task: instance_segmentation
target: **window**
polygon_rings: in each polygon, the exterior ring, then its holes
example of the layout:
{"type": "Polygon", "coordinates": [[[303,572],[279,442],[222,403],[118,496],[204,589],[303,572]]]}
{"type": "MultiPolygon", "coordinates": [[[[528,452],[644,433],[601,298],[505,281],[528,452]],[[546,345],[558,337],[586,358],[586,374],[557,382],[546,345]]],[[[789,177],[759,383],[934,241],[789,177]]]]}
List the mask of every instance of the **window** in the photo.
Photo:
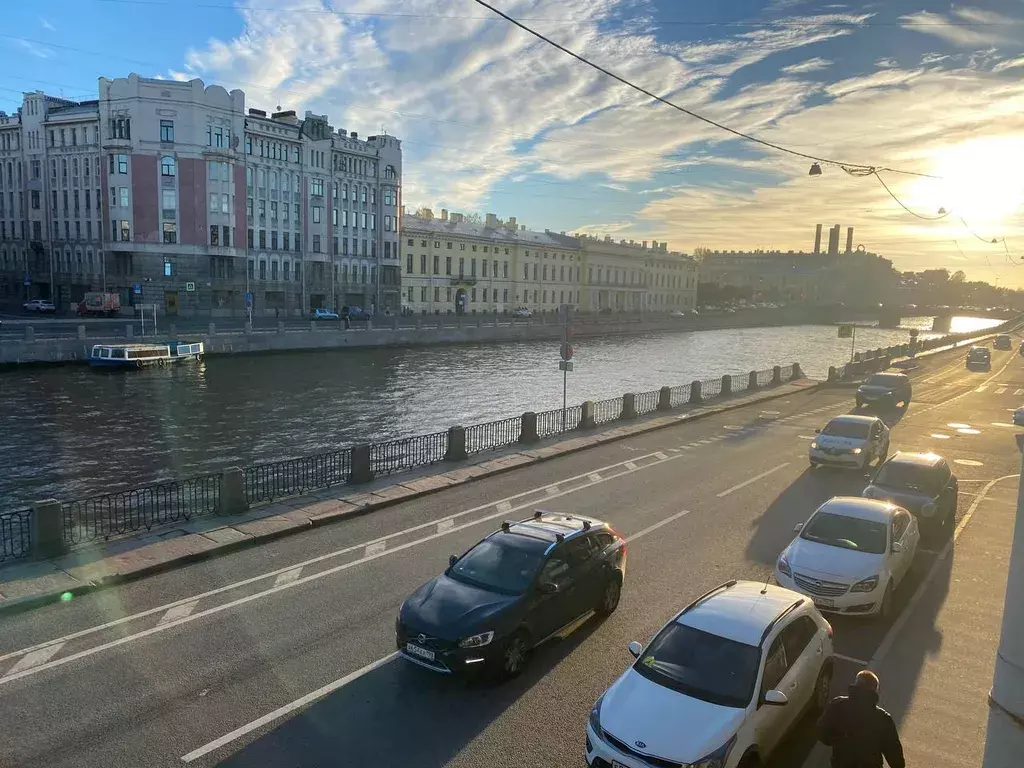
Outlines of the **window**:
{"type": "Polygon", "coordinates": [[[284,281],[288,281],[290,278],[289,272],[290,266],[289,262],[285,261],[282,265],[282,277],[284,281]]]}
{"type": "Polygon", "coordinates": [[[318,234],[314,234],[312,238],[312,242],[313,252],[317,253],[321,253],[321,236],[318,234]]]}
{"type": "Polygon", "coordinates": [[[260,261],[259,268],[259,279],[264,280],[266,279],[267,270],[266,269],[266,261],[260,261]]]}
{"type": "Polygon", "coordinates": [[[452,275],[452,257],[448,256],[450,257],[446,257],[446,269],[445,274],[449,276],[452,275]]]}
{"type": "Polygon", "coordinates": [[[129,188],[125,187],[118,187],[119,197],[119,205],[126,208],[130,206],[129,193],[129,188]]]}
{"type": "Polygon", "coordinates": [[[128,158],[127,154],[120,153],[110,155],[110,173],[127,174],[128,170],[128,158]]]}
{"type": "Polygon", "coordinates": [[[503,302],[506,303],[508,302],[508,289],[503,289],[503,302]]]}
{"type": "Polygon", "coordinates": [[[290,233],[284,232],[282,235],[282,249],[286,251],[290,249],[290,233]]]}
{"type": "Polygon", "coordinates": [[[509,264],[507,261],[503,263],[503,277],[507,279],[509,276],[509,264]]]}
{"type": "Polygon", "coordinates": [[[761,688],[762,697],[766,692],[777,688],[788,670],[787,659],[783,637],[779,635],[773,642],[766,656],[765,665],[761,688]]]}
{"type": "Polygon", "coordinates": [[[252,139],[250,136],[246,136],[245,141],[245,150],[246,154],[252,154],[252,139]]]}
{"type": "Polygon", "coordinates": [[[219,194],[215,193],[209,193],[209,208],[210,212],[215,213],[219,211],[220,205],[219,194]]]}
{"type": "Polygon", "coordinates": [[[362,229],[367,229],[367,213],[360,213],[360,225],[362,229]]]}
{"type": "Polygon", "coordinates": [[[36,190],[32,190],[30,194],[31,202],[31,206],[33,210],[40,210],[40,193],[36,190]]]}
{"type": "Polygon", "coordinates": [[[384,231],[391,231],[391,215],[384,215],[384,231]]]}
{"type": "Polygon", "coordinates": [[[209,230],[209,243],[211,246],[215,246],[219,245],[219,229],[218,225],[210,225],[209,230]]]}
{"type": "Polygon", "coordinates": [[[459,259],[459,275],[460,277],[464,276],[465,272],[465,260],[462,256],[459,259]]]}
{"type": "Polygon", "coordinates": [[[174,125],[172,120],[160,120],[160,142],[174,142],[174,125]]]}
{"type": "Polygon", "coordinates": [[[213,146],[219,148],[225,146],[224,137],[224,132],[222,128],[218,127],[213,129],[213,146]]]}
{"type": "Polygon", "coordinates": [[[126,220],[120,220],[120,240],[126,242],[130,241],[130,222],[126,220]]]}
{"type": "Polygon", "coordinates": [[[320,223],[322,216],[322,207],[318,206],[312,206],[312,219],[313,223],[320,223]]]}
{"type": "Polygon", "coordinates": [[[488,262],[486,259],[482,261],[482,274],[481,276],[485,278],[488,277],[488,262]]]}
{"type": "Polygon", "coordinates": [[[406,274],[413,274],[413,254],[407,254],[406,259],[406,274]]]}
{"type": "Polygon", "coordinates": [[[175,176],[175,161],[173,157],[169,156],[163,156],[161,159],[161,175],[164,177],[171,177],[175,176]]]}
{"type": "Polygon", "coordinates": [[[440,275],[439,266],[439,255],[434,254],[433,259],[433,275],[440,275]]]}
{"type": "Polygon", "coordinates": [[[323,196],[323,179],[316,178],[311,180],[310,185],[310,194],[317,196],[323,196]]]}
{"type": "Polygon", "coordinates": [[[266,230],[259,230],[259,248],[264,249],[266,248],[266,230]]]}
{"type": "Polygon", "coordinates": [[[427,302],[427,290],[426,286],[421,286],[420,293],[420,302],[427,302]]]}

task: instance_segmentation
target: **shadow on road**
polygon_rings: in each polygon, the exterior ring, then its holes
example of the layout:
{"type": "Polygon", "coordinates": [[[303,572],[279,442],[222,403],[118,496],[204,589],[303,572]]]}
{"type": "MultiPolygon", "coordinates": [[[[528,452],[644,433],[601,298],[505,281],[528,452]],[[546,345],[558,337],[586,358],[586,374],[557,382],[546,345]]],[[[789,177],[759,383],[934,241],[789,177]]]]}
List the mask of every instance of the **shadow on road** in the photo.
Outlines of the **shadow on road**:
{"type": "Polygon", "coordinates": [[[357,766],[440,766],[451,760],[520,697],[601,626],[602,620],[595,616],[566,639],[550,642],[535,652],[530,665],[521,677],[503,684],[462,680],[436,675],[399,658],[358,679],[315,704],[218,764],[227,768],[316,767],[357,766]]]}

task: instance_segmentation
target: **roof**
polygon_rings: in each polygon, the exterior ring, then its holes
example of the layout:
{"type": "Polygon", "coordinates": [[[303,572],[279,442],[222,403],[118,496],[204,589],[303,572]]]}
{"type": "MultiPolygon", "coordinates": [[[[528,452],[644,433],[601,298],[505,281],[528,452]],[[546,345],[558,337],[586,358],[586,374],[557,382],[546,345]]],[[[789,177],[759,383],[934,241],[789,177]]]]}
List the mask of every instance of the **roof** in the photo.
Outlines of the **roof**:
{"type": "Polygon", "coordinates": [[[818,513],[838,515],[877,522],[887,523],[899,508],[894,504],[884,501],[858,497],[843,497],[839,496],[828,500],[819,508],[818,513]]]}
{"type": "Polygon", "coordinates": [[[677,617],[678,623],[748,645],[759,646],[765,629],[782,613],[803,597],[793,591],[774,585],[766,585],[760,582],[738,581],[733,585],[714,593],[677,617]]]}
{"type": "Polygon", "coordinates": [[[406,213],[402,218],[401,227],[404,234],[428,233],[455,236],[471,237],[498,242],[505,242],[553,248],[575,249],[579,248],[577,239],[557,234],[500,227],[488,227],[481,223],[472,223],[463,219],[457,222],[447,219],[434,218],[427,219],[406,213]]]}
{"type": "Polygon", "coordinates": [[[932,453],[916,453],[900,451],[891,456],[885,463],[894,463],[927,467],[932,467],[939,463],[943,459],[940,455],[932,453]]]}
{"type": "Polygon", "coordinates": [[[550,544],[557,542],[559,536],[567,538],[586,529],[599,527],[605,525],[602,521],[587,517],[576,515],[565,515],[537,510],[533,518],[510,524],[509,532],[536,539],[540,539],[550,544]]]}
{"type": "Polygon", "coordinates": [[[870,425],[879,420],[878,417],[872,416],[848,414],[837,416],[829,420],[829,423],[846,423],[870,425]]]}

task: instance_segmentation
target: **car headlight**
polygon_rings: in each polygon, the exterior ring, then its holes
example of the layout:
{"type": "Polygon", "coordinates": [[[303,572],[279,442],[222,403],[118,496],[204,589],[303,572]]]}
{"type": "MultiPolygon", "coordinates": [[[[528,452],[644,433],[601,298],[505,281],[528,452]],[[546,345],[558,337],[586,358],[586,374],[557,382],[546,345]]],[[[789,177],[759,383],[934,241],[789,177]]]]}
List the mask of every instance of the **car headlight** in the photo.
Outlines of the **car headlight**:
{"type": "Polygon", "coordinates": [[[732,738],[712,753],[690,765],[690,768],[724,768],[725,765],[731,751],[736,742],[737,738],[735,734],[732,738]]]}
{"type": "Polygon", "coordinates": [[[592,730],[599,736],[603,733],[600,724],[600,710],[605,694],[602,694],[595,702],[590,712],[589,719],[589,724],[592,730]]]}
{"type": "Polygon", "coordinates": [[[778,560],[777,565],[779,572],[788,577],[792,576],[791,568],[785,555],[781,555],[778,560]]]}
{"type": "Polygon", "coordinates": [[[854,448],[851,450],[851,454],[858,455],[862,453],[862,448],[857,447],[859,448],[854,448]]]}
{"type": "Polygon", "coordinates": [[[485,646],[491,643],[494,637],[494,631],[488,631],[465,638],[459,642],[459,646],[464,649],[475,648],[485,646]]]}
{"type": "Polygon", "coordinates": [[[816,451],[819,447],[817,442],[816,441],[812,441],[811,445],[810,443],[810,448],[816,451]]]}
{"type": "Polygon", "coordinates": [[[878,585],[879,577],[876,575],[860,581],[856,583],[850,588],[850,592],[867,593],[875,590],[878,585]]]}
{"type": "Polygon", "coordinates": [[[921,512],[923,516],[928,517],[932,516],[936,511],[936,506],[933,502],[929,502],[924,504],[921,508],[921,512]]]}

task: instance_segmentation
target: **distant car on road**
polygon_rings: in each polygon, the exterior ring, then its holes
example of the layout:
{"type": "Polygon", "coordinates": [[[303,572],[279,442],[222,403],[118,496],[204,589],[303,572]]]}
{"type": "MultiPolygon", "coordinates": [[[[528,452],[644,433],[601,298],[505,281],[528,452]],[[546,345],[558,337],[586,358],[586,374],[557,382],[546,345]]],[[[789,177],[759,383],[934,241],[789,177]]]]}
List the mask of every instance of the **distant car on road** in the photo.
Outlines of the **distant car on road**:
{"type": "Polygon", "coordinates": [[[856,405],[858,409],[867,406],[885,406],[892,407],[898,404],[909,407],[912,391],[912,386],[909,378],[906,374],[898,373],[877,373],[870,376],[858,389],[856,393],[856,405]]]}
{"type": "Polygon", "coordinates": [[[403,657],[419,665],[444,674],[490,673],[499,677],[513,677],[521,672],[532,649],[591,612],[608,615],[618,606],[626,566],[626,542],[608,525],[596,519],[538,511],[529,519],[504,524],[461,556],[451,556],[448,569],[416,590],[401,606],[396,624],[396,646],[403,657]]]}
{"type": "Polygon", "coordinates": [[[997,349],[1004,350],[1012,350],[1012,340],[1010,336],[1006,334],[1000,334],[995,338],[993,346],[997,349]]]}
{"type": "Polygon", "coordinates": [[[890,444],[890,430],[880,418],[868,416],[844,415],[831,419],[825,427],[816,431],[816,436],[809,446],[809,462],[812,467],[820,465],[853,467],[862,470],[877,458],[881,464],[887,456],[890,444]]]}
{"type": "Polygon", "coordinates": [[[690,317],[689,313],[682,310],[674,310],[669,314],[673,317],[682,318],[690,317]]]}
{"type": "Polygon", "coordinates": [[[531,317],[533,313],[529,308],[525,307],[516,307],[512,313],[514,317],[527,318],[531,317]]]}
{"type": "Polygon", "coordinates": [[[370,312],[360,307],[354,306],[343,306],[341,312],[341,317],[347,318],[351,321],[365,321],[370,320],[372,316],[370,312]]]}
{"type": "Polygon", "coordinates": [[[316,308],[312,314],[312,320],[327,320],[334,321],[339,320],[339,315],[331,310],[323,308],[316,308]]]}
{"type": "Polygon", "coordinates": [[[42,314],[55,314],[56,310],[55,306],[51,301],[39,299],[34,299],[24,303],[23,308],[26,312],[42,314]]]}
{"type": "Polygon", "coordinates": [[[593,768],[648,766],[688,766],[706,768],[750,768],[766,764],[772,752],[800,722],[806,709],[821,711],[829,701],[834,662],[831,626],[802,594],[775,585],[730,581],[703,595],[671,619],[645,647],[634,640],[628,650],[637,660],[593,705],[586,728],[586,763],[593,768]]]}
{"type": "Polygon", "coordinates": [[[979,346],[972,346],[968,351],[966,358],[966,369],[973,369],[989,370],[991,367],[991,353],[988,348],[979,346]]]}
{"type": "Polygon", "coordinates": [[[931,453],[897,452],[881,465],[870,484],[862,493],[863,497],[890,501],[908,510],[918,518],[922,532],[925,537],[937,539],[948,538],[953,531],[958,500],[958,480],[944,457],[931,453]]]}
{"type": "Polygon", "coordinates": [[[817,509],[806,524],[800,523],[793,530],[799,534],[781,553],[776,564],[775,579],[782,586],[808,595],[819,610],[850,614],[871,615],[887,618],[891,615],[893,593],[910,570],[920,539],[918,522],[908,511],[888,502],[854,497],[834,497],[817,509]]]}

